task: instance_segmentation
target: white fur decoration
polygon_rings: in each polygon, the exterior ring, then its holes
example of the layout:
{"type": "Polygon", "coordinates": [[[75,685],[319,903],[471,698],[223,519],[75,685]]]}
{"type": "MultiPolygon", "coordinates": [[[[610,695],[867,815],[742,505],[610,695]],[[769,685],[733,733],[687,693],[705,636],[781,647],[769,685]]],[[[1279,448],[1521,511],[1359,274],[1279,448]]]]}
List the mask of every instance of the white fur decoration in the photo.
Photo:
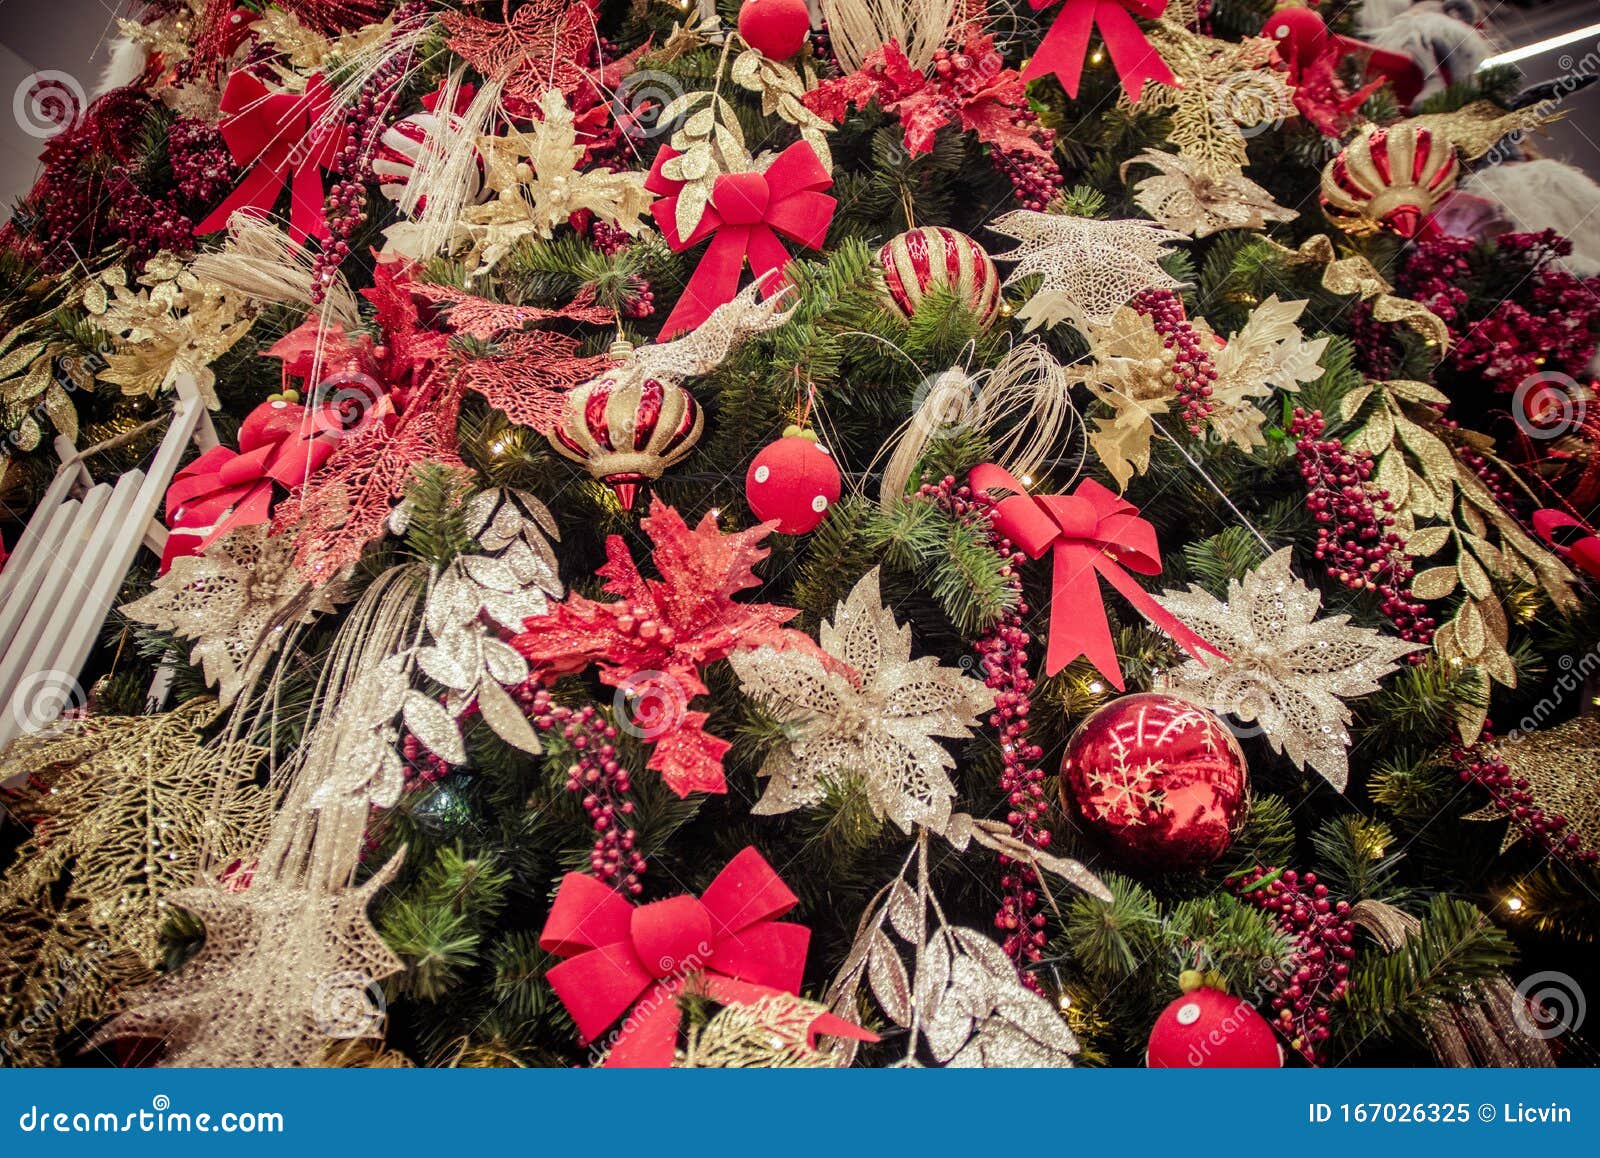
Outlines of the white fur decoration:
{"type": "Polygon", "coordinates": [[[1472,76],[1484,60],[1495,54],[1496,48],[1484,34],[1470,24],[1447,14],[1439,4],[1431,0],[1405,9],[1380,27],[1363,27],[1364,38],[1378,47],[1403,54],[1415,61],[1425,78],[1418,100],[1445,89],[1449,83],[1462,81],[1472,76]]]}
{"type": "Polygon", "coordinates": [[[1518,231],[1533,232],[1551,228],[1572,242],[1573,254],[1564,261],[1568,270],[1582,277],[1600,273],[1600,184],[1572,165],[1553,159],[1539,159],[1486,167],[1468,176],[1459,187],[1464,191],[1494,202],[1518,231]]]}

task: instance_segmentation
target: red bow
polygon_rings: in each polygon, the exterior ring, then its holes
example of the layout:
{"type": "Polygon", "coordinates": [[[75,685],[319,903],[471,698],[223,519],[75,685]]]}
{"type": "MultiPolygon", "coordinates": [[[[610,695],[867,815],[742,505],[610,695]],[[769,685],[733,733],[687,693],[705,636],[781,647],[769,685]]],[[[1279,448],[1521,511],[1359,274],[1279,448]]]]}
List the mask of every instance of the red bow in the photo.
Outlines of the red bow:
{"type": "Polygon", "coordinates": [[[1076,98],[1091,31],[1097,25],[1105,46],[1130,101],[1138,103],[1146,80],[1170,85],[1176,83],[1173,73],[1133,20],[1133,14],[1150,19],[1160,17],[1167,7],[1167,0],[1029,0],[1036,12],[1062,2],[1062,9],[1022,74],[1026,81],[1054,72],[1069,96],[1076,98]]]}
{"type": "Polygon", "coordinates": [[[1009,490],[1015,493],[998,504],[994,526],[1031,558],[1040,558],[1048,547],[1054,555],[1046,675],[1053,674],[1082,654],[1120,691],[1125,688],[1095,575],[1103,577],[1151,623],[1167,632],[1197,660],[1202,650],[1228,658],[1160,605],[1126,573],[1125,567],[1146,575],[1160,574],[1161,564],[1154,527],[1138,515],[1138,509],[1092,479],[1085,479],[1071,495],[1032,497],[1008,471],[994,464],[981,464],[971,471],[970,484],[974,490],[1009,490]]]}
{"type": "Polygon", "coordinates": [[[659,152],[644,187],[661,195],[652,212],[671,250],[680,253],[712,235],[711,241],[661,332],[662,339],[701,324],[715,308],[735,298],[746,258],[756,278],[775,270],[780,276],[769,279],[762,291],[767,297],[785,285],[781,273],[790,259],[779,234],[811,249],[821,249],[837,202],[823,191],[833,184],[809,142],[799,141],[782,151],[766,170],[719,175],[697,227],[686,237],[679,235],[675,214],[683,184],[662,176],[662,166],[678,154],[668,146],[659,152]]]}
{"type": "Polygon", "coordinates": [[[248,209],[267,216],[293,173],[289,235],[294,242],[302,244],[309,235],[328,240],[322,170],[330,168],[347,140],[342,110],[329,111],[334,104],[334,92],[320,74],[309,76],[304,93],[273,92],[257,76],[241,71],[232,74],[219,104],[224,117],[219,128],[236,164],[251,167],[235,190],[194,229],[197,235],[224,228],[233,212],[248,209]]]}
{"type": "Polygon", "coordinates": [[[1582,521],[1562,511],[1545,508],[1534,511],[1531,520],[1534,530],[1547,545],[1571,565],[1593,578],[1600,579],[1600,538],[1582,521]],[[1556,532],[1578,528],[1582,535],[1558,539],[1556,532]]]}
{"type": "MultiPolygon", "coordinates": [[[[668,1066],[672,1062],[679,1022],[676,994],[693,978],[710,997],[724,1003],[746,1003],[776,992],[798,993],[810,934],[805,926],[775,920],[793,908],[798,899],[754,847],[747,847],[734,857],[698,899],[687,894],[637,907],[595,878],[570,872],[563,880],[538,943],[543,949],[568,959],[548,970],[547,980],[573,1017],[584,1040],[592,1041],[633,1006],[633,1011],[616,1036],[605,1064],[609,1067],[668,1066]]],[[[877,1037],[831,1014],[821,1014],[810,1030],[871,1041],[877,1037]]]]}
{"type": "Polygon", "coordinates": [[[269,521],[274,483],[289,489],[303,484],[332,454],[343,432],[338,410],[330,406],[310,410],[298,404],[277,401],[259,404],[240,426],[237,451],[218,446],[202,455],[176,475],[166,494],[166,522],[170,530],[160,570],[165,573],[176,556],[202,553],[211,543],[235,528],[269,521]]]}

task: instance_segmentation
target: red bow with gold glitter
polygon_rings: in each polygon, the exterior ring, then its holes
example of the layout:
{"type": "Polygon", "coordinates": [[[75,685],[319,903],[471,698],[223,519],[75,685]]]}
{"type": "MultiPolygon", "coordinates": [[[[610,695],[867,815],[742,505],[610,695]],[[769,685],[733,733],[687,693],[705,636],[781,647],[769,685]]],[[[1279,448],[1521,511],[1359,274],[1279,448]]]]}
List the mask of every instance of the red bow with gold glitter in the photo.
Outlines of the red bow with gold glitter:
{"type": "Polygon", "coordinates": [[[333,91],[320,73],[309,76],[304,93],[275,92],[253,74],[242,71],[231,74],[219,106],[224,115],[219,129],[237,165],[250,167],[236,189],[194,229],[197,235],[225,228],[232,213],[243,209],[269,215],[285,183],[291,183],[290,238],[298,244],[310,236],[328,240],[322,171],[331,167],[346,141],[343,113],[336,105],[333,91]]]}
{"type": "Polygon", "coordinates": [[[756,278],[775,270],[780,276],[768,279],[761,290],[766,297],[785,286],[781,273],[791,258],[779,235],[814,250],[822,247],[837,201],[822,191],[832,186],[832,179],[809,143],[800,140],[780,153],[766,170],[723,174],[715,180],[711,197],[695,229],[685,237],[679,234],[676,218],[682,183],[663,176],[662,167],[679,153],[665,146],[658,154],[644,187],[662,196],[651,210],[671,250],[679,253],[710,237],[711,241],[661,332],[662,339],[700,325],[714,309],[735,298],[746,259],[756,278]]]}
{"type": "MultiPolygon", "coordinates": [[[[778,992],[796,994],[801,984],[810,932],[805,926],[778,921],[798,900],[754,846],[739,852],[698,898],[688,894],[636,907],[611,888],[592,877],[570,872],[563,880],[539,940],[541,948],[567,959],[550,969],[546,978],[573,1017],[584,1040],[593,1041],[632,1007],[632,1013],[615,1037],[605,1064],[610,1067],[670,1066],[680,1018],[676,995],[693,980],[697,989],[723,1004],[748,1003],[778,992]]],[[[826,1012],[811,1025],[811,1032],[875,1041],[875,1035],[826,1012]]]]}
{"type": "Polygon", "coordinates": [[[1100,593],[1098,578],[1104,578],[1152,624],[1168,633],[1197,660],[1203,650],[1224,659],[1228,658],[1166,610],[1129,576],[1126,569],[1149,575],[1161,573],[1161,563],[1154,527],[1140,516],[1137,508],[1092,479],[1085,479],[1071,495],[1030,496],[1020,481],[998,465],[983,464],[972,469],[969,483],[975,491],[1004,490],[1015,492],[998,503],[994,526],[1032,559],[1040,558],[1048,548],[1054,556],[1046,673],[1053,674],[1081,655],[1087,657],[1097,670],[1120,691],[1125,688],[1100,593]]]}
{"type": "Polygon", "coordinates": [[[1029,0],[1036,12],[1061,2],[1062,9],[1022,74],[1025,81],[1055,73],[1069,96],[1076,99],[1091,31],[1097,27],[1119,78],[1132,103],[1139,101],[1145,81],[1174,85],[1174,74],[1134,21],[1134,15],[1154,20],[1166,10],[1168,0],[1029,0]]]}

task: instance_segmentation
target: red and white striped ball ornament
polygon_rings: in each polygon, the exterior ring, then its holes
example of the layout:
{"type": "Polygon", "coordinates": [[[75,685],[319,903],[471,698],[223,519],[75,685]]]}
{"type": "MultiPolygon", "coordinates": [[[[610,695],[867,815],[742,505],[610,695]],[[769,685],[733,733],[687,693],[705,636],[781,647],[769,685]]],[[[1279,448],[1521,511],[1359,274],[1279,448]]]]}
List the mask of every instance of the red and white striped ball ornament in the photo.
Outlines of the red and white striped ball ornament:
{"type": "Polygon", "coordinates": [[[886,243],[878,253],[889,301],[902,316],[909,317],[928,293],[939,289],[953,292],[967,302],[983,326],[993,321],[1001,306],[1000,277],[992,259],[975,240],[956,230],[943,227],[919,227],[900,234],[886,243]]]}
{"type": "Polygon", "coordinates": [[[785,428],[784,437],[762,449],[751,462],[745,481],[746,500],[754,516],[763,522],[777,520],[777,532],[787,535],[806,534],[817,527],[840,497],[842,486],[841,472],[829,452],[818,443],[815,433],[796,426],[785,428]]]}
{"type": "MultiPolygon", "coordinates": [[[[399,119],[380,136],[372,164],[372,171],[381,180],[380,191],[384,196],[397,203],[402,200],[413,172],[421,156],[429,133],[438,131],[441,121],[436,113],[422,112],[399,119]]],[[[475,144],[471,146],[474,162],[463,169],[466,203],[473,204],[481,200],[484,193],[484,159],[475,144]]],[[[465,134],[465,122],[453,117],[450,125],[456,134],[465,134]]]]}

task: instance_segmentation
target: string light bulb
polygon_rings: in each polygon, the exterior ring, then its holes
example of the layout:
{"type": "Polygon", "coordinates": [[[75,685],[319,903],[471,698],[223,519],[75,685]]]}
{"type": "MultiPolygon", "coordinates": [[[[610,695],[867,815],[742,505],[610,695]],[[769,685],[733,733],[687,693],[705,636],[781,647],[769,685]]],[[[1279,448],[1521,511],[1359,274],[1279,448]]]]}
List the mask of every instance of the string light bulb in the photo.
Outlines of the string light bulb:
{"type": "Polygon", "coordinates": [[[1506,909],[1512,913],[1519,913],[1525,908],[1525,901],[1519,896],[1514,894],[1507,897],[1504,902],[1506,909]]]}

